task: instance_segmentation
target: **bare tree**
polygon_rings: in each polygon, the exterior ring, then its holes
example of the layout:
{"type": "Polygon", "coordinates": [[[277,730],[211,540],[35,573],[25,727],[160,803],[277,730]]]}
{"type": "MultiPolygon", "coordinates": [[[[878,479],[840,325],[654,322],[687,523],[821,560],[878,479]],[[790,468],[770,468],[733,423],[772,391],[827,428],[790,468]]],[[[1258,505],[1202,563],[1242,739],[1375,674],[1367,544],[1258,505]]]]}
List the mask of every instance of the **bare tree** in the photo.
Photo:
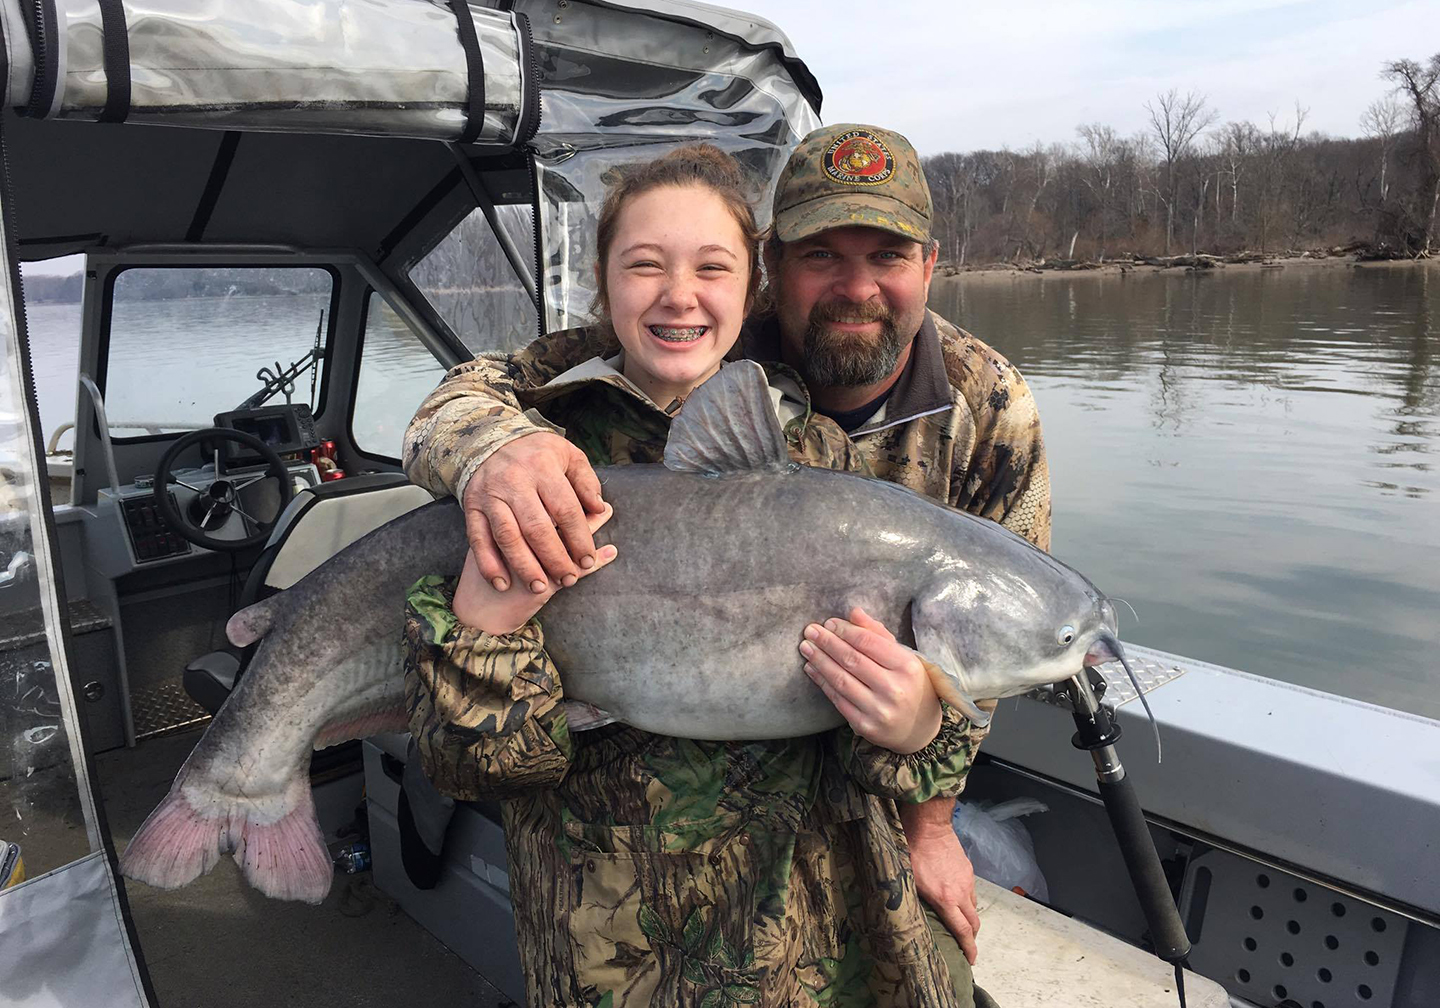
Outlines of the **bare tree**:
{"type": "Polygon", "coordinates": [[[1415,143],[1415,159],[1418,165],[1419,185],[1411,214],[1413,228],[1418,226],[1419,238],[1411,243],[1416,254],[1428,256],[1431,252],[1435,226],[1436,205],[1440,200],[1440,52],[1423,65],[1413,60],[1404,59],[1384,64],[1380,75],[1394,83],[1396,91],[1406,102],[1415,143]]]}
{"type": "Polygon", "coordinates": [[[1097,123],[1079,126],[1077,131],[1084,142],[1080,157],[1085,168],[1080,178],[1089,190],[1099,211],[1100,222],[1097,240],[1098,260],[1104,261],[1111,230],[1111,219],[1114,211],[1125,144],[1112,127],[1097,123]]]}
{"type": "Polygon", "coordinates": [[[1269,132],[1259,134],[1259,151],[1257,160],[1258,176],[1256,190],[1256,215],[1259,225],[1260,248],[1267,251],[1277,223],[1285,217],[1283,204],[1286,192],[1287,177],[1308,111],[1296,102],[1293,126],[1281,126],[1276,113],[1269,113],[1269,132]]]}
{"type": "Polygon", "coordinates": [[[1189,92],[1182,99],[1173,87],[1145,106],[1149,114],[1153,134],[1162,154],[1165,188],[1162,198],[1166,209],[1165,253],[1170,254],[1173,239],[1174,209],[1179,197],[1180,174],[1179,163],[1188,155],[1198,135],[1215,122],[1218,112],[1206,108],[1206,98],[1189,92]]]}
{"type": "Polygon", "coordinates": [[[1388,199],[1389,185],[1387,178],[1388,163],[1399,135],[1406,124],[1405,109],[1391,96],[1371,103],[1360,118],[1360,125],[1365,135],[1378,141],[1380,148],[1379,196],[1382,203],[1388,199]]]}
{"type": "MultiPolygon", "coordinates": [[[[1259,145],[1258,132],[1253,124],[1246,122],[1230,122],[1221,130],[1220,147],[1221,174],[1228,177],[1231,191],[1230,221],[1232,225],[1239,225],[1240,179],[1259,145]]],[[[1217,184],[1217,198],[1219,189],[1217,184]]]]}

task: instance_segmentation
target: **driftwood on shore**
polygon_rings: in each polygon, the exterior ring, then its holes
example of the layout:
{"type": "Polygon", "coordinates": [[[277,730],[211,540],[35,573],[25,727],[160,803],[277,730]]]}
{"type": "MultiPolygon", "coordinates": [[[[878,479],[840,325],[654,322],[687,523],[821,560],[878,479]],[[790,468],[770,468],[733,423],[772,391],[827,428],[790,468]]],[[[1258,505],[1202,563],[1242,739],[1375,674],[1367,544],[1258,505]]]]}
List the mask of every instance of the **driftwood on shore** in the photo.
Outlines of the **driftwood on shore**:
{"type": "Polygon", "coordinates": [[[1224,255],[1197,253],[1168,256],[1149,256],[1130,254],[1107,258],[1102,261],[1050,258],[962,266],[946,263],[940,266],[942,275],[953,276],[963,272],[1016,271],[1037,273],[1048,271],[1081,271],[1118,267],[1122,273],[1137,266],[1147,266],[1159,269],[1209,270],[1222,267],[1227,264],[1255,264],[1278,268],[1286,259],[1317,259],[1350,257],[1356,262],[1382,261],[1410,258],[1385,243],[1354,242],[1346,245],[1311,249],[1295,249],[1273,252],[1246,250],[1224,255]]]}

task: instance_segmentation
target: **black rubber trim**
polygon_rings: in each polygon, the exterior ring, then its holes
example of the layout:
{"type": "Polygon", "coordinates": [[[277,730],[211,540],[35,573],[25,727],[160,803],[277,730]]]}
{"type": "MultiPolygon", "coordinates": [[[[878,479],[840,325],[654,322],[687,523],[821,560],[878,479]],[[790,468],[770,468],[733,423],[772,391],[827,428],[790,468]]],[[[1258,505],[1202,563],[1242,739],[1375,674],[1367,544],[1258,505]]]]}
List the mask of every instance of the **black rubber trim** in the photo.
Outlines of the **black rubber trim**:
{"type": "Polygon", "coordinates": [[[35,73],[30,99],[24,114],[30,117],[42,118],[47,115],[53,102],[58,84],[58,63],[52,51],[52,42],[57,45],[58,20],[54,0],[29,0],[31,17],[29,25],[35,73]]]}
{"type": "Polygon", "coordinates": [[[462,177],[459,167],[450,169],[397,223],[380,242],[374,253],[374,261],[378,264],[384,263],[392,251],[418,224],[427,215],[461,183],[462,177]]]}
{"type": "Polygon", "coordinates": [[[456,15],[459,39],[465,54],[468,80],[467,95],[467,124],[456,141],[463,144],[473,143],[479,136],[484,124],[485,100],[484,61],[468,0],[449,0],[449,6],[456,15]]]}
{"type": "Polygon", "coordinates": [[[228,130],[222,137],[204,190],[198,203],[186,236],[187,242],[201,242],[231,169],[242,133],[228,130]]]}
{"type": "Polygon", "coordinates": [[[523,13],[513,12],[517,33],[517,62],[521,79],[521,107],[524,111],[523,120],[517,124],[517,131],[513,145],[519,147],[528,143],[537,134],[542,118],[542,100],[539,85],[539,69],[530,21],[523,13]]]}
{"type": "MultiPolygon", "coordinates": [[[[47,236],[40,236],[19,239],[18,245],[22,247],[28,246],[82,242],[103,244],[107,236],[101,232],[84,233],[47,236]]],[[[3,62],[3,55],[0,55],[0,62],[3,62]]]]}
{"type": "Polygon", "coordinates": [[[128,29],[122,0],[97,0],[101,14],[104,40],[103,61],[107,87],[107,100],[97,121],[117,123],[125,121],[130,110],[131,98],[131,74],[128,29]]]}
{"type": "Polygon", "coordinates": [[[531,197],[533,241],[538,338],[542,338],[547,335],[547,313],[545,292],[546,256],[543,239],[541,183],[535,153],[532,148],[527,159],[531,189],[531,197]]]}

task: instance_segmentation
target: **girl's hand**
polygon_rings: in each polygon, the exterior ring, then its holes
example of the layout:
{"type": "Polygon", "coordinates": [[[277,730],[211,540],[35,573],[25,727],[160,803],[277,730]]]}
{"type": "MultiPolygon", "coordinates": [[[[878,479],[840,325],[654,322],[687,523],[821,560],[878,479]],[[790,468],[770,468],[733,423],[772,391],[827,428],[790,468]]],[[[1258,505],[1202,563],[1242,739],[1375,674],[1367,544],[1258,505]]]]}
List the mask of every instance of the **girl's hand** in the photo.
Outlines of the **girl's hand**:
{"type": "MultiPolygon", "coordinates": [[[[511,583],[507,590],[498,592],[482,573],[472,550],[467,555],[453,603],[453,611],[461,623],[491,634],[509,634],[525,625],[563,585],[547,577],[544,591],[537,593],[530,586],[511,583]]],[[[605,545],[595,552],[595,566],[580,571],[579,578],[591,575],[615,559],[618,549],[613,545],[605,545]]],[[[591,535],[613,516],[613,508],[605,503],[603,513],[586,516],[591,535]]]]}
{"type": "Polygon", "coordinates": [[[806,660],[805,671],[827,696],[858,735],[875,744],[902,754],[918,751],[934,739],[941,725],[941,706],[919,656],[899,643],[886,627],[855,606],[846,620],[837,618],[807,626],[800,650],[806,660]]]}

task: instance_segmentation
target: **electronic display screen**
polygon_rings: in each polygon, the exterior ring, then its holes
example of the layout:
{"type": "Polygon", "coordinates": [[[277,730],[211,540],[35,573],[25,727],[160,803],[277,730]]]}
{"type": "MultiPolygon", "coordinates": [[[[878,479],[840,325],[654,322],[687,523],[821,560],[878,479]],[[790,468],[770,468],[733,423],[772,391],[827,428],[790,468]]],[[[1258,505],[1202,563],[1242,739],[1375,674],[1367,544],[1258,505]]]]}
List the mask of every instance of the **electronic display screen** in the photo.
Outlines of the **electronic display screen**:
{"type": "Polygon", "coordinates": [[[236,417],[231,420],[230,427],[256,437],[268,446],[287,445],[297,440],[297,432],[292,417],[288,414],[276,414],[267,416],[236,417]]]}
{"type": "MultiPolygon", "coordinates": [[[[238,410],[215,415],[215,426],[235,430],[253,436],[282,456],[302,452],[318,444],[314,420],[306,404],[287,404],[247,410],[238,410]]],[[[232,467],[257,465],[263,461],[258,454],[233,441],[224,441],[221,445],[227,466],[232,467]]]]}

